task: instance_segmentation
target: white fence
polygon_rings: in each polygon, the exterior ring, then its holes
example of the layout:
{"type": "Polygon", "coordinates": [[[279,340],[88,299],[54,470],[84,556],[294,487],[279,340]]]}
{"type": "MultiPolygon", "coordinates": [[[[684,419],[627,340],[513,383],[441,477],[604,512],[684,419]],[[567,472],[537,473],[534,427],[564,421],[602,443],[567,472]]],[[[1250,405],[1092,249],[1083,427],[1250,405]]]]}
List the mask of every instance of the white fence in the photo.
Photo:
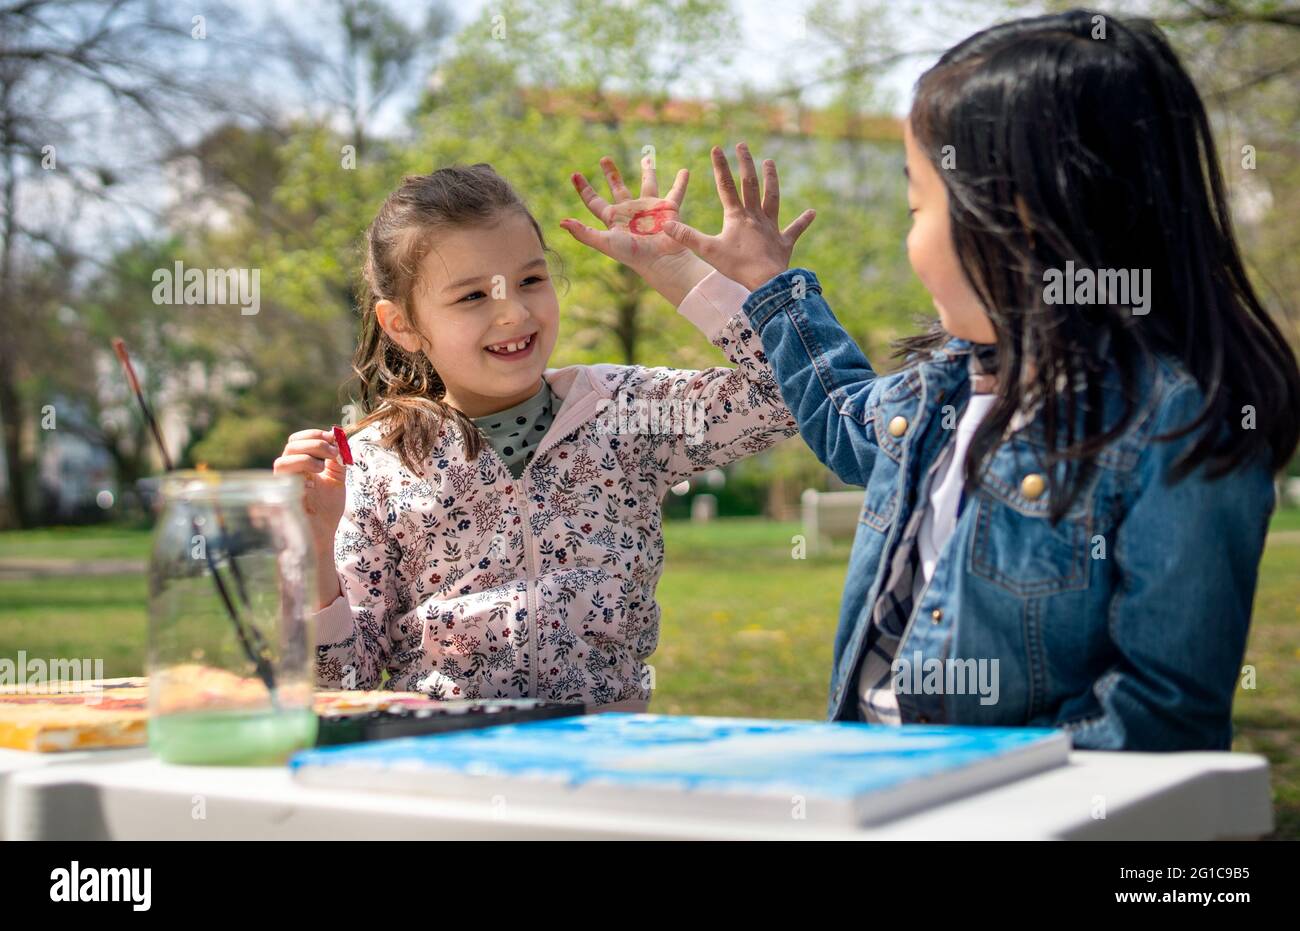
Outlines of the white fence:
{"type": "Polygon", "coordinates": [[[808,488],[801,494],[801,504],[803,531],[810,553],[830,545],[833,541],[853,539],[863,504],[865,491],[861,489],[829,492],[820,492],[808,488]]]}

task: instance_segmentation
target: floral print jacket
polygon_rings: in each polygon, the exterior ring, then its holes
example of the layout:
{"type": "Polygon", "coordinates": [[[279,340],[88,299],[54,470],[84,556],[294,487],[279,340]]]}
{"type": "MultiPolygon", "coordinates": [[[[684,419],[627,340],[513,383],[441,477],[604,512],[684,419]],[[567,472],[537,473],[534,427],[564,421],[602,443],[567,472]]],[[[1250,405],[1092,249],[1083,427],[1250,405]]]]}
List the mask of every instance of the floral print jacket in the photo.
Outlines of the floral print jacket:
{"type": "Polygon", "coordinates": [[[678,308],[736,365],[697,371],[620,365],[578,365],[544,372],[560,406],[521,479],[515,479],[488,445],[475,461],[466,461],[458,428],[448,422],[420,471],[412,474],[382,442],[384,424],[372,423],[349,439],[355,463],[347,468],[346,508],[334,541],[342,595],[315,616],[318,685],[328,688],[378,689],[386,669],[386,688],[424,692],[436,698],[520,698],[644,707],[653,685],[646,660],[658,646],[660,611],[654,595],[663,565],[661,503],[669,488],[689,476],[763,450],[796,433],[796,423],[782,400],[757,335],[740,311],[748,290],[715,272],[698,284],[678,308]]]}

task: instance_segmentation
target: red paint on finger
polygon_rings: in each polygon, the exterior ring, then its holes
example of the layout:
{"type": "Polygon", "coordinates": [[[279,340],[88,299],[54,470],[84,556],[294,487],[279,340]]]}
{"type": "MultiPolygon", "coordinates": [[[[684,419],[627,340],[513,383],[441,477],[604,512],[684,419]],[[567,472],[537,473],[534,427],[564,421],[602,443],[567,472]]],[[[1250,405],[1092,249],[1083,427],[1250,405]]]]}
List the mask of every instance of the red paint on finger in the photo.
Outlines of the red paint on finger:
{"type": "Polygon", "coordinates": [[[340,452],[344,465],[349,465],[353,464],[353,460],[346,434],[342,427],[336,425],[332,427],[332,431],[335,442],[340,452]]]}
{"type": "Polygon", "coordinates": [[[585,180],[580,172],[576,172],[571,175],[571,182],[580,195],[586,186],[585,180]]]}
{"type": "Polygon", "coordinates": [[[661,204],[653,208],[637,212],[629,222],[629,229],[633,234],[644,235],[651,235],[662,231],[665,223],[676,219],[676,210],[669,204],[661,204]]]}

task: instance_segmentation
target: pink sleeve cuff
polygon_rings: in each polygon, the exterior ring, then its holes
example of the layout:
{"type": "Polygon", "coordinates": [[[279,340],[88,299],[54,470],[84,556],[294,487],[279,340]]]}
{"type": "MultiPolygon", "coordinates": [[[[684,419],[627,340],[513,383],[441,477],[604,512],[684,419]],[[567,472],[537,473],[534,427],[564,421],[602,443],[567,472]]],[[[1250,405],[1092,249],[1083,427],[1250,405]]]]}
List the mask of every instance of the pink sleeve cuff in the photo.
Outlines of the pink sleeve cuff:
{"type": "Polygon", "coordinates": [[[713,270],[692,289],[678,307],[678,311],[707,336],[711,342],[715,340],[729,320],[742,310],[743,304],[750,292],[742,285],[713,270]]]}
{"type": "Polygon", "coordinates": [[[311,616],[308,620],[315,632],[315,638],[317,645],[334,643],[345,639],[352,634],[354,624],[351,610],[347,598],[341,593],[334,601],[311,616]]]}

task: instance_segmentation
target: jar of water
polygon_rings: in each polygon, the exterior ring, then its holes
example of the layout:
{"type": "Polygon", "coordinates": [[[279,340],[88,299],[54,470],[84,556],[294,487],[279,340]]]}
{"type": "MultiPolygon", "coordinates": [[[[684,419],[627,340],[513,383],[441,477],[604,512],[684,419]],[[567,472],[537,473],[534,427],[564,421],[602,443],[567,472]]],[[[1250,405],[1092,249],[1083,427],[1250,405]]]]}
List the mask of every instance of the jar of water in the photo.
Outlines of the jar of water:
{"type": "Polygon", "coordinates": [[[311,536],[301,507],[302,479],[297,475],[276,475],[269,471],[176,471],[161,480],[162,506],[155,530],[150,566],[149,689],[149,745],[164,762],[201,764],[274,764],[315,741],[316,721],[312,705],[314,675],[308,601],[315,589],[311,536]]]}

